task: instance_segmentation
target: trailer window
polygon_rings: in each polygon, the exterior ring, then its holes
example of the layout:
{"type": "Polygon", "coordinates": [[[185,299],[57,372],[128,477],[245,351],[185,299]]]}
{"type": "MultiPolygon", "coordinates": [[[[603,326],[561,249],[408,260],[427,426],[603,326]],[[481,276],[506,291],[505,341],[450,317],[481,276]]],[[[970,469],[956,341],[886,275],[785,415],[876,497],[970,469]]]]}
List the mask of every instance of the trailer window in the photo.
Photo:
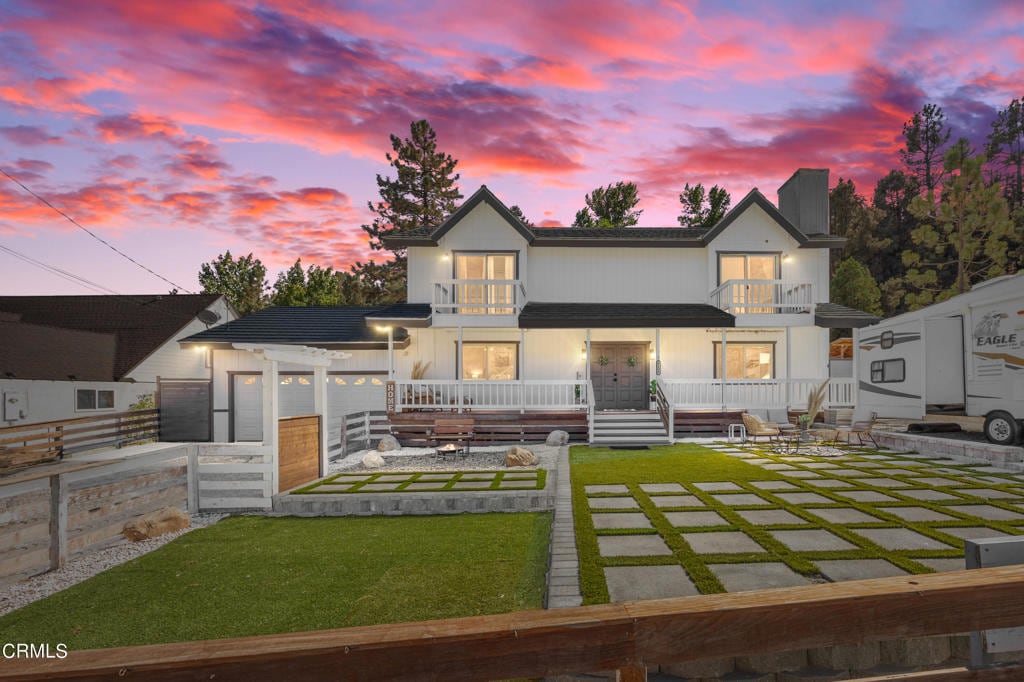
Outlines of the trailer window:
{"type": "Polygon", "coordinates": [[[887,360],[873,361],[870,367],[872,383],[890,383],[903,382],[905,379],[905,360],[901,358],[887,360]]]}
{"type": "Polygon", "coordinates": [[[882,349],[888,349],[893,347],[894,343],[894,333],[891,331],[886,331],[881,334],[880,339],[880,345],[882,349]]]}

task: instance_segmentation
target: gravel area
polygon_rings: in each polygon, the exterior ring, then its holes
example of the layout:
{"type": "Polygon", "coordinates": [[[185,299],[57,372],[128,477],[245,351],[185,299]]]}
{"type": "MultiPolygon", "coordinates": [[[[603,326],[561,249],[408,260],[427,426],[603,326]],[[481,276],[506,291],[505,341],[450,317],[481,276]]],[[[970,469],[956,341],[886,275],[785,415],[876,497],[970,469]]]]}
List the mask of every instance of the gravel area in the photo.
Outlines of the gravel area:
{"type": "Polygon", "coordinates": [[[194,529],[211,525],[226,517],[224,513],[202,513],[191,515],[191,527],[152,539],[136,542],[124,542],[89,554],[77,556],[71,559],[59,570],[46,572],[0,588],[0,616],[72,586],[104,571],[150,552],[194,529]]]}
{"type": "MultiPolygon", "coordinates": [[[[348,472],[424,471],[481,470],[503,470],[505,454],[511,446],[499,446],[495,447],[473,447],[468,454],[439,458],[434,456],[434,448],[404,448],[395,451],[379,453],[385,460],[384,467],[370,468],[363,465],[362,460],[365,455],[376,450],[363,450],[330,463],[329,473],[348,472]]],[[[537,444],[521,446],[532,451],[539,459],[538,467],[548,469],[555,468],[559,447],[537,444]]]]}

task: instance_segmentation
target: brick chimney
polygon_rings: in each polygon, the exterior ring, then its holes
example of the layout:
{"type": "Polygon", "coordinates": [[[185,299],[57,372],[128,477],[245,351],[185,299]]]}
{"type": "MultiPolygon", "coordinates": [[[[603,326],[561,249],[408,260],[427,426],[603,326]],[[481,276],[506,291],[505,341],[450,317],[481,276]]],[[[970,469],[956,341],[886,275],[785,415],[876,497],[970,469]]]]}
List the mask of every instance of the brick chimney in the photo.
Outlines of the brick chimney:
{"type": "Polygon", "coordinates": [[[830,234],[829,217],[829,197],[828,193],[829,169],[799,168],[778,190],[778,205],[781,213],[804,234],[830,234]]]}

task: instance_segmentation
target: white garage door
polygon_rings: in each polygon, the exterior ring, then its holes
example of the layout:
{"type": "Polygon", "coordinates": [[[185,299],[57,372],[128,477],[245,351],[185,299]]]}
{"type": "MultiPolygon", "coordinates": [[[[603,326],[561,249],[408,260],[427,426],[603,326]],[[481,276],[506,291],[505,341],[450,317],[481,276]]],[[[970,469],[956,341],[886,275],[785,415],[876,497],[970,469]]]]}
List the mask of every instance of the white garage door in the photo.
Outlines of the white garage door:
{"type": "MultiPolygon", "coordinates": [[[[370,410],[379,411],[385,409],[385,374],[359,374],[355,375],[328,375],[328,436],[330,445],[340,444],[341,421],[344,415],[370,410]]],[[[262,441],[262,375],[235,375],[234,380],[234,416],[236,441],[262,441]]],[[[281,374],[279,380],[280,417],[314,414],[312,375],[297,375],[281,374]]]]}

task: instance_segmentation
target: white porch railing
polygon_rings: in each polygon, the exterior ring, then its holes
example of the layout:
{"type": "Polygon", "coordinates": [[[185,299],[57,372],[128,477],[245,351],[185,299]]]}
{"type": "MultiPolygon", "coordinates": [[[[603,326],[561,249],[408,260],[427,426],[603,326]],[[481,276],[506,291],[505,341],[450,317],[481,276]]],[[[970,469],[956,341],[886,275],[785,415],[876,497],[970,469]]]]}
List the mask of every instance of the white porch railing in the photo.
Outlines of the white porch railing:
{"type": "MultiPolygon", "coordinates": [[[[659,386],[674,409],[745,408],[770,408],[789,407],[796,409],[806,405],[808,394],[822,383],[822,379],[727,380],[723,383],[720,379],[659,379],[659,386]]],[[[855,380],[851,378],[834,378],[829,381],[826,407],[855,406],[855,380]]]]}
{"type": "Polygon", "coordinates": [[[525,283],[521,280],[480,280],[457,279],[435,282],[432,309],[434,313],[469,315],[518,315],[526,301],[526,292],[525,283]]]}
{"type": "Polygon", "coordinates": [[[809,312],[813,310],[812,284],[808,283],[792,282],[780,280],[741,280],[731,279],[723,283],[709,294],[709,304],[734,314],[784,314],[809,312]]]}
{"type": "Polygon", "coordinates": [[[467,409],[556,409],[589,410],[592,403],[592,390],[588,381],[580,380],[479,381],[436,380],[401,380],[395,382],[395,412],[413,409],[454,409],[460,411],[467,409]]]}

